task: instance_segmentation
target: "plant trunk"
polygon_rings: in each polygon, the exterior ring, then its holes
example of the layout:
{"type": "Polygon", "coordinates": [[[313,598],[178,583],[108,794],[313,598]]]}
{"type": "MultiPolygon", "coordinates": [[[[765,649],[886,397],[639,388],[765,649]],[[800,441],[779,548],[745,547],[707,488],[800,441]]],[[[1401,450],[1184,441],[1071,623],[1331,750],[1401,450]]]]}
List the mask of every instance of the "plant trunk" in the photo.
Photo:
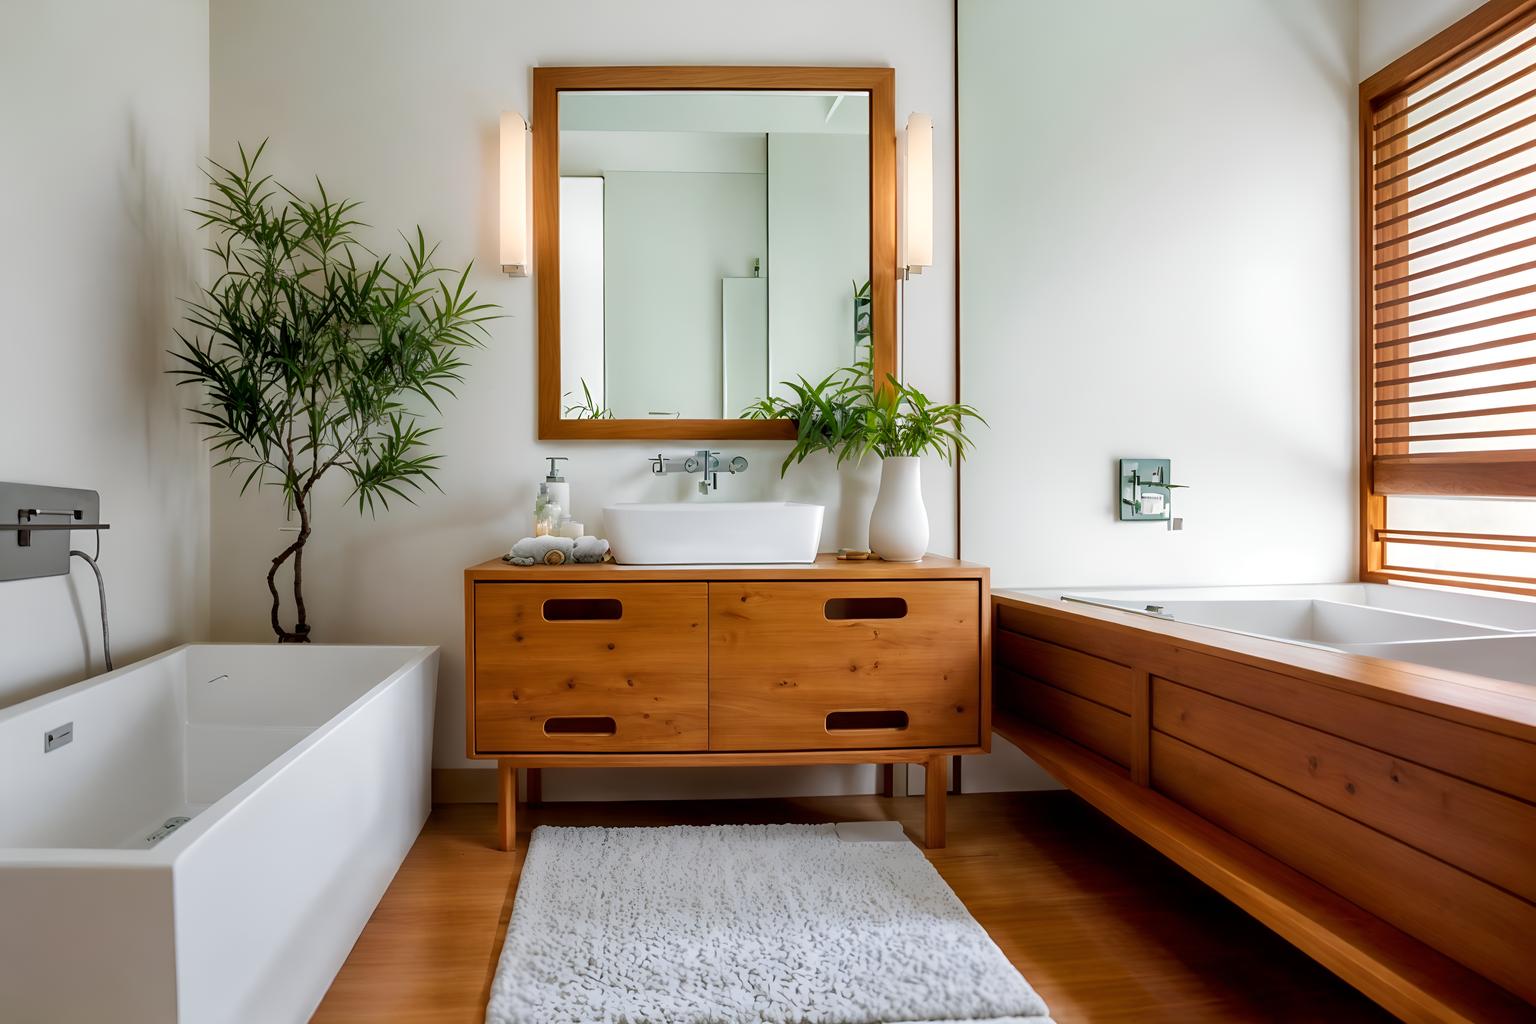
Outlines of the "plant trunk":
{"type": "Polygon", "coordinates": [[[299,516],[299,531],[294,541],[273,559],[267,577],[267,583],[272,602],[270,621],[279,643],[308,643],[310,628],[306,620],[306,612],[302,592],[302,570],[303,550],[310,534],[309,516],[304,494],[295,497],[295,508],[299,516]],[[276,583],[276,576],[280,568],[290,557],[294,560],[293,575],[293,594],[296,607],[297,619],[294,629],[290,631],[283,627],[280,616],[280,596],[276,583]]]}

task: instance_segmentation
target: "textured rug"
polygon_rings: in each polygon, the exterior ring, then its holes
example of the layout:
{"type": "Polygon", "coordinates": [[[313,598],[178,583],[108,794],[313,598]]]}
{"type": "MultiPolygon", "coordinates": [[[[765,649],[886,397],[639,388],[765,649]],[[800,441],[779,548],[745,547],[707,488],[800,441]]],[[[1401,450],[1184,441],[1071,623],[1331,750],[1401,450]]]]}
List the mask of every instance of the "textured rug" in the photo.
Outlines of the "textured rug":
{"type": "Polygon", "coordinates": [[[880,1024],[975,1021],[1049,1024],[1046,1006],[912,843],[841,841],[833,824],[643,828],[537,828],[533,833],[488,1006],[486,1024],[880,1024]]]}

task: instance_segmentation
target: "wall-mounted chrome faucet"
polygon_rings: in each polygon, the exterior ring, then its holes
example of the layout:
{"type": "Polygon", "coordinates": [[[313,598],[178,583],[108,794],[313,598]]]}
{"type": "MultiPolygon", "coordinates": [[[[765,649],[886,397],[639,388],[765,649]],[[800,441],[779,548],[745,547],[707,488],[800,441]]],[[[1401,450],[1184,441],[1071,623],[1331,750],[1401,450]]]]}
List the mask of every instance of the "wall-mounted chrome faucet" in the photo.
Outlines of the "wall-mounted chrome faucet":
{"type": "Polygon", "coordinates": [[[1173,489],[1183,489],[1186,485],[1171,483],[1171,461],[1164,459],[1121,459],[1119,463],[1119,518],[1123,521],[1158,521],[1167,523],[1167,529],[1174,531],[1183,529],[1183,519],[1172,514],[1173,489]]]}
{"type": "Polygon", "coordinates": [[[676,473],[699,473],[703,476],[697,487],[702,495],[718,488],[718,474],[723,471],[734,475],[748,470],[748,460],[742,456],[734,456],[722,461],[721,453],[701,448],[691,456],[680,459],[669,458],[659,454],[650,461],[652,474],[660,476],[676,473]]]}

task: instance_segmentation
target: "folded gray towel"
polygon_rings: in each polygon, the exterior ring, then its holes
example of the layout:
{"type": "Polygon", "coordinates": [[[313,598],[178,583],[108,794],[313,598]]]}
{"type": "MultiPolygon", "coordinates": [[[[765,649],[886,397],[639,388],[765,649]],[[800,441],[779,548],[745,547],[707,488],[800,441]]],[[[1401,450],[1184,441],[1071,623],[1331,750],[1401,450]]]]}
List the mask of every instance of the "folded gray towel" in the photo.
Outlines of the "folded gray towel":
{"type": "Polygon", "coordinates": [[[540,563],[556,565],[568,562],[597,563],[604,561],[608,556],[609,546],[607,541],[598,537],[567,538],[552,536],[522,538],[514,544],[504,560],[517,565],[529,566],[540,563]]]}

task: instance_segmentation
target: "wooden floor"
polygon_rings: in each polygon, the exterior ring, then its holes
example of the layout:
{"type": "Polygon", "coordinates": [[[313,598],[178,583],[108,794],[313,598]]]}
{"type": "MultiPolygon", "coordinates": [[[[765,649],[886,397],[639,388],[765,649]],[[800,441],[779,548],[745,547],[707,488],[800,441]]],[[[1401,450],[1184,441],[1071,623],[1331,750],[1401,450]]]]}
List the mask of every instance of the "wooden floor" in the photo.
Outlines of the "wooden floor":
{"type": "MultiPolygon", "coordinates": [[[[1393,1018],[1068,792],[971,795],[950,798],[949,846],[926,853],[982,925],[1047,1002],[1058,1024],[1122,1022],[1345,1022],[1363,1024],[1393,1018]]],[[[490,805],[438,806],[313,1020],[320,1022],[404,1022],[481,1024],[497,953],[511,909],[522,856],[491,849],[496,810],[490,805]]],[[[525,809],[517,824],[611,825],[806,822],[895,818],[917,836],[922,826],[922,798],[885,799],[871,796],[723,802],[553,804],[525,809]]]]}

